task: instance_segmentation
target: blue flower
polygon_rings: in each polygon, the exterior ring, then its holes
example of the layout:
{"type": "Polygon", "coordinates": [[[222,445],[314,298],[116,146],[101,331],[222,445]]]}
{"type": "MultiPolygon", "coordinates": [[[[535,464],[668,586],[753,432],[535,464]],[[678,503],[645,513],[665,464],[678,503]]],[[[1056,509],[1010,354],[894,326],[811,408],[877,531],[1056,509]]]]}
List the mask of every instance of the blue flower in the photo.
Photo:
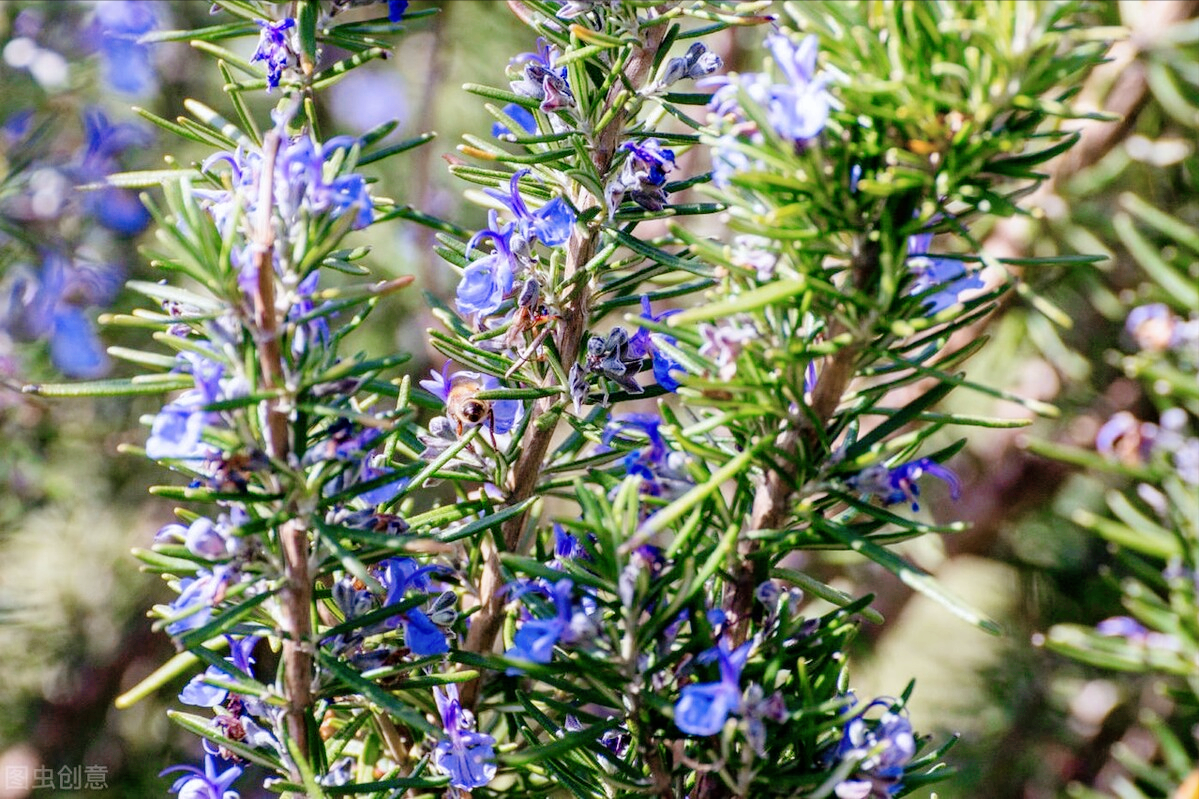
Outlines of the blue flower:
{"type": "MultiPolygon", "coordinates": [[[[386,626],[391,628],[402,626],[408,648],[419,657],[443,654],[450,650],[446,635],[420,609],[413,607],[387,621],[386,626]]],[[[405,593],[410,589],[427,592],[433,588],[427,574],[443,569],[438,566],[419,567],[416,561],[410,558],[390,558],[382,563],[385,569],[382,581],[387,589],[383,607],[395,605],[403,601],[405,593]]]]}
{"type": "Polygon", "coordinates": [[[628,429],[639,430],[645,434],[649,442],[648,446],[630,451],[622,461],[628,475],[640,477],[643,481],[642,492],[651,496],[672,496],[679,495],[692,486],[693,482],[686,470],[686,456],[669,448],[659,429],[662,420],[657,415],[640,413],[621,415],[613,418],[604,429],[601,442],[604,447],[608,446],[616,436],[628,429]]]}
{"type": "MultiPolygon", "coordinates": [[[[449,375],[450,362],[446,361],[441,372],[431,371],[431,379],[419,381],[420,385],[444,403],[448,401],[451,389],[462,381],[477,385],[480,391],[500,388],[499,380],[493,376],[465,370],[461,370],[449,375]]],[[[489,424],[493,426],[495,433],[500,434],[509,432],[521,416],[522,406],[519,400],[510,399],[491,401],[491,419],[489,424]]]]}
{"type": "MultiPolygon", "coordinates": [[[[327,350],[330,340],[330,333],[327,318],[322,316],[309,319],[296,327],[292,341],[292,353],[298,357],[314,348],[319,351],[327,350]]],[[[319,283],[320,272],[317,268],[296,286],[296,299],[288,311],[288,320],[293,322],[312,313],[316,309],[312,297],[319,283]]]]}
{"type": "Polygon", "coordinates": [[[697,658],[701,662],[708,662],[715,658],[719,662],[720,678],[718,682],[686,685],[682,690],[674,709],[675,725],[686,734],[703,736],[717,734],[722,728],[729,715],[741,710],[740,676],[752,646],[749,642],[731,651],[727,642],[723,638],[716,647],[705,652],[697,658]]]}
{"type": "Polygon", "coordinates": [[[388,13],[389,21],[393,23],[400,22],[409,4],[409,0],[388,0],[388,13]]]}
{"type": "MultiPolygon", "coordinates": [[[[509,189],[507,193],[494,189],[484,189],[485,193],[503,203],[514,214],[513,231],[506,232],[506,243],[514,250],[521,250],[521,244],[535,238],[550,247],[559,246],[568,240],[576,218],[574,213],[561,197],[555,197],[535,212],[529,211],[519,191],[519,180],[531,171],[527,169],[522,169],[513,174],[510,180],[509,189]]],[[[495,238],[494,230],[491,237],[495,238]]]]}
{"type": "Polygon", "coordinates": [[[202,434],[210,415],[202,409],[206,401],[200,389],[192,389],[162,408],[155,417],[145,448],[147,457],[154,459],[202,460],[209,457],[213,449],[202,441],[202,434]]]}
{"type": "Polygon", "coordinates": [[[218,759],[213,753],[207,753],[205,759],[205,767],[203,771],[194,766],[182,765],[171,767],[160,772],[159,777],[174,772],[186,772],[171,787],[170,792],[179,795],[180,799],[238,799],[238,792],[230,789],[231,784],[243,773],[243,768],[235,764],[222,772],[218,770],[220,765],[218,759]]]}
{"type": "Polygon", "coordinates": [[[180,583],[181,593],[169,606],[169,617],[176,619],[165,626],[167,633],[172,636],[178,636],[202,626],[210,620],[212,613],[212,606],[222,598],[227,587],[235,574],[229,566],[216,566],[210,571],[200,569],[195,578],[185,578],[180,583]]]}
{"type": "Polygon", "coordinates": [[[662,147],[656,138],[647,138],[639,143],[630,141],[622,145],[620,149],[629,153],[620,170],[604,189],[610,215],[615,213],[616,208],[625,196],[647,210],[658,211],[664,208],[667,200],[665,186],[667,173],[674,169],[675,159],[673,151],[662,147]]]}
{"type": "Polygon", "coordinates": [[[816,74],[815,70],[818,42],[814,35],[807,36],[797,45],[781,32],[768,37],[765,43],[787,80],[786,84],[775,84],[770,87],[766,104],[769,124],[779,135],[800,145],[816,137],[827,124],[830,108],[830,98],[826,90],[824,77],[816,74]]]}
{"type": "MultiPolygon", "coordinates": [[[[225,689],[209,684],[206,679],[221,679],[235,676],[234,672],[215,666],[209,666],[204,673],[193,678],[179,694],[179,700],[190,705],[204,707],[216,707],[224,703],[229,692],[225,689]]],[[[224,659],[243,674],[250,674],[254,659],[251,653],[262,636],[249,636],[237,637],[226,635],[226,639],[230,645],[231,657],[224,659]]]]}
{"type": "Polygon", "coordinates": [[[116,92],[128,95],[140,96],[155,88],[157,81],[151,58],[149,45],[139,43],[138,38],[156,28],[157,20],[153,3],[146,0],[122,0],[122,2],[96,3],[94,24],[87,34],[99,47],[101,58],[101,76],[105,83],[116,92]]]}
{"type": "Polygon", "coordinates": [[[437,707],[442,720],[445,737],[437,743],[433,755],[434,762],[439,769],[450,775],[450,784],[456,788],[469,791],[486,785],[494,778],[497,770],[494,751],[495,739],[490,735],[474,732],[467,712],[462,709],[456,684],[444,686],[434,686],[433,691],[437,707]]]}
{"type": "MultiPolygon", "coordinates": [[[[562,578],[552,586],[551,593],[555,609],[555,616],[548,619],[533,619],[525,621],[514,637],[514,646],[505,653],[505,657],[514,660],[546,664],[552,660],[554,646],[561,642],[567,644],[575,639],[572,628],[576,612],[572,599],[574,584],[569,578],[562,578]]],[[[513,666],[506,671],[510,676],[523,673],[519,667],[513,666]]]]}
{"type": "Polygon", "coordinates": [[[959,499],[961,491],[961,484],[956,474],[949,469],[928,458],[923,458],[891,468],[878,464],[865,469],[849,481],[851,485],[866,494],[880,495],[886,504],[892,504],[903,501],[910,501],[912,510],[918,512],[920,491],[916,481],[926,472],[948,484],[953,501],[959,499]]]}
{"type": "MultiPolygon", "coordinates": [[[[676,392],[681,384],[671,373],[675,371],[686,373],[684,366],[665,351],[659,344],[677,347],[677,339],[672,336],[651,331],[641,326],[629,340],[627,353],[630,357],[639,358],[651,355],[653,360],[653,371],[658,384],[667,391],[676,392]]],[[[651,322],[658,323],[672,315],[679,313],[678,309],[668,310],[656,315],[652,313],[649,297],[643,294],[641,298],[642,310],[641,318],[651,322]]]]}
{"type": "MultiPolygon", "coordinates": [[[[523,106],[515,103],[510,103],[501,110],[510,118],[527,134],[536,134],[538,129],[537,123],[533,113],[523,106]]],[[[492,124],[491,135],[499,139],[516,139],[514,132],[501,122],[497,121],[492,124]]]]}
{"type": "Polygon", "coordinates": [[[267,71],[268,93],[279,85],[283,70],[293,65],[297,56],[291,44],[288,31],[297,24],[293,18],[285,18],[276,22],[269,22],[265,20],[255,20],[261,29],[258,45],[250,60],[251,63],[264,61],[267,71]]]}
{"type": "Polygon", "coordinates": [[[467,256],[483,238],[493,239],[496,250],[491,254],[478,259],[468,265],[464,271],[456,293],[456,307],[461,314],[475,316],[487,316],[497,312],[504,300],[513,290],[515,274],[520,266],[510,241],[513,231],[513,225],[498,230],[498,217],[491,211],[490,223],[493,227],[477,232],[467,244],[467,256]]]}
{"type": "Polygon", "coordinates": [[[881,698],[873,701],[861,712],[852,717],[843,728],[842,737],[833,753],[837,762],[851,762],[855,764],[851,776],[837,785],[833,792],[839,799],[885,799],[898,793],[901,788],[905,767],[915,755],[916,743],[912,728],[905,714],[897,713],[890,709],[895,704],[894,700],[881,698]],[[865,716],[875,707],[888,708],[878,720],[868,720],[865,716]]]}
{"type": "Polygon", "coordinates": [[[909,237],[909,256],[907,264],[915,279],[909,292],[909,296],[920,296],[922,305],[926,308],[929,315],[934,315],[958,302],[960,294],[969,290],[981,288],[986,284],[976,272],[969,271],[962,260],[947,257],[927,255],[932,236],[930,232],[909,237]]]}

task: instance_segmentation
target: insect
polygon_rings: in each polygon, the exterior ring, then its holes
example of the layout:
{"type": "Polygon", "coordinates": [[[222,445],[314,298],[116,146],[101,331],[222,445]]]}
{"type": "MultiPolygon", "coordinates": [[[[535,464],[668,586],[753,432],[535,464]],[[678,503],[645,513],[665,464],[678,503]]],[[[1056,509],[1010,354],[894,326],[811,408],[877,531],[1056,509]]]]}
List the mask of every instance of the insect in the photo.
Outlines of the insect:
{"type": "Polygon", "coordinates": [[[490,421],[491,432],[494,440],[494,415],[491,403],[476,396],[482,389],[482,385],[478,381],[466,378],[459,378],[454,381],[449,390],[446,402],[446,414],[456,426],[457,434],[461,436],[465,428],[479,425],[486,420],[490,421]]]}
{"type": "Polygon", "coordinates": [[[208,482],[210,487],[218,491],[227,492],[245,492],[249,484],[249,476],[251,472],[263,470],[271,465],[265,453],[256,450],[246,453],[238,453],[213,460],[213,473],[208,482]]]}
{"type": "Polygon", "coordinates": [[[504,376],[509,378],[534,355],[553,328],[545,323],[561,319],[558,315],[550,313],[541,300],[539,282],[534,278],[529,278],[523,286],[518,298],[516,312],[505,340],[506,347],[514,347],[524,334],[542,327],[526,350],[518,356],[504,376]]]}

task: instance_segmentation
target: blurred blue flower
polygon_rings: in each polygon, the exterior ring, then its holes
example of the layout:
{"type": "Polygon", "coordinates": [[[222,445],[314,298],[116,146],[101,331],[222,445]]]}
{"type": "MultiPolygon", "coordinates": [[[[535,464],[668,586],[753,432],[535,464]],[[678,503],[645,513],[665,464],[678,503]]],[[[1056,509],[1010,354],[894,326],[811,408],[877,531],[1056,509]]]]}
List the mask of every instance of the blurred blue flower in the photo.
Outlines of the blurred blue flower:
{"type": "Polygon", "coordinates": [[[785,34],[777,33],[767,37],[766,44],[786,79],[786,84],[773,84],[770,88],[766,105],[770,126],[781,136],[800,145],[816,137],[826,126],[830,109],[830,98],[825,88],[826,79],[815,71],[818,43],[817,36],[808,35],[797,45],[785,34]]]}
{"type": "MultiPolygon", "coordinates": [[[[515,103],[510,103],[502,108],[504,114],[511,118],[528,135],[536,134],[538,129],[536,120],[532,112],[523,106],[515,103]]],[[[514,132],[501,122],[497,121],[492,124],[491,135],[496,138],[503,139],[516,139],[514,132]]]]}
{"type": "Polygon", "coordinates": [[[219,771],[220,761],[216,755],[207,752],[204,770],[188,765],[173,766],[162,771],[159,776],[175,772],[184,772],[184,776],[179,777],[169,791],[179,795],[180,799],[239,799],[238,792],[230,789],[232,784],[243,772],[243,766],[234,764],[224,771],[219,771]]]}
{"type": "Polygon", "coordinates": [[[433,755],[434,762],[440,770],[450,775],[450,784],[456,788],[469,791],[487,785],[494,777],[497,770],[494,750],[495,740],[492,736],[473,731],[469,714],[461,707],[456,684],[433,687],[434,697],[442,722],[445,737],[437,743],[433,755]]]}
{"type": "MultiPolygon", "coordinates": [[[[71,172],[78,184],[99,183],[112,173],[120,171],[119,157],[128,149],[148,146],[153,137],[143,126],[126,123],[111,124],[101,109],[90,107],[83,111],[84,144],[77,155],[77,164],[71,172]]],[[[150,224],[151,216],[134,191],[113,186],[85,191],[83,198],[84,207],[101,225],[114,232],[126,236],[136,236],[150,224]]]]}
{"type": "Polygon", "coordinates": [[[409,0],[388,0],[388,14],[390,22],[395,23],[400,21],[406,11],[409,4],[409,0]]]}
{"type": "Polygon", "coordinates": [[[101,76],[105,83],[116,92],[140,97],[151,92],[157,87],[156,73],[151,59],[150,45],[138,43],[139,38],[153,30],[158,22],[155,10],[156,3],[145,0],[112,0],[95,4],[94,23],[86,33],[88,43],[99,48],[101,59],[101,76]]]}
{"type": "Polygon", "coordinates": [[[955,258],[927,255],[932,238],[932,233],[924,233],[909,237],[907,266],[915,278],[908,295],[922,297],[921,301],[929,315],[934,315],[958,302],[960,294],[969,290],[981,288],[986,284],[976,272],[968,270],[964,262],[955,258]]]}
{"type": "Polygon", "coordinates": [[[731,651],[726,640],[721,639],[717,646],[700,655],[697,659],[701,664],[716,659],[719,665],[720,680],[712,683],[690,684],[683,688],[674,709],[675,724],[684,733],[701,736],[712,735],[719,732],[730,714],[740,710],[742,694],[740,686],[741,672],[749,655],[752,644],[748,642],[731,651]]]}
{"type": "Polygon", "coordinates": [[[255,20],[261,29],[258,45],[250,60],[251,64],[260,61],[264,62],[267,72],[267,93],[279,85],[283,70],[294,65],[298,56],[291,43],[288,31],[297,25],[293,18],[285,18],[276,22],[264,20],[255,20]]]}
{"type": "Polygon", "coordinates": [[[905,714],[897,713],[890,709],[895,704],[894,700],[881,698],[875,700],[847,722],[833,754],[838,763],[852,762],[856,765],[850,777],[837,784],[833,794],[840,799],[886,799],[895,795],[901,790],[905,767],[915,755],[916,743],[912,728],[905,714]],[[878,720],[868,720],[865,716],[875,707],[888,708],[878,720]]]}
{"type": "Polygon", "coordinates": [[[11,284],[3,325],[15,339],[29,341],[44,338],[49,339],[51,360],[64,375],[76,378],[95,378],[105,373],[110,363],[91,323],[83,313],[84,307],[108,304],[113,299],[120,285],[120,274],[114,269],[75,265],[56,253],[46,253],[40,272],[20,270],[11,284]]]}

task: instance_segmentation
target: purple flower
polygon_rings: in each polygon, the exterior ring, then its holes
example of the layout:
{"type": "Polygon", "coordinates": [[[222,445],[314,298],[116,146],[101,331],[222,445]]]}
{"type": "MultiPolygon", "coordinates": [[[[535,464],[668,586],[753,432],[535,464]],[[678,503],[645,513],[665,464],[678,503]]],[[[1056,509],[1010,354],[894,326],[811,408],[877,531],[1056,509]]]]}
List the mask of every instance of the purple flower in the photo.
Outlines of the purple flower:
{"type": "MultiPolygon", "coordinates": [[[[314,346],[319,351],[327,351],[330,340],[330,332],[327,319],[323,316],[309,319],[296,327],[292,342],[292,354],[298,357],[307,352],[314,346]]],[[[317,287],[321,271],[317,268],[296,286],[296,300],[288,311],[288,320],[293,322],[312,313],[316,309],[312,297],[317,287]]]]}
{"type": "MultiPolygon", "coordinates": [[[[501,388],[499,380],[493,376],[465,370],[449,373],[450,362],[446,361],[441,372],[431,371],[430,379],[419,381],[421,386],[444,402],[448,402],[451,389],[462,382],[477,384],[480,391],[501,388]]],[[[491,422],[497,435],[509,432],[521,416],[522,406],[519,400],[491,400],[491,422]]]]}
{"type": "Polygon", "coordinates": [[[907,264],[915,279],[909,292],[909,296],[922,296],[921,302],[929,315],[934,315],[957,303],[961,294],[965,291],[982,288],[985,284],[978,274],[967,269],[963,261],[949,257],[931,256],[927,255],[932,236],[930,232],[909,237],[909,256],[907,264]]]}
{"type": "Polygon", "coordinates": [[[952,499],[956,501],[960,496],[961,486],[960,481],[954,472],[927,457],[891,468],[878,464],[865,469],[849,481],[852,486],[866,494],[881,496],[885,504],[892,504],[903,501],[910,501],[912,510],[918,512],[920,491],[916,481],[926,472],[946,482],[950,489],[952,499]]]}
{"type": "Polygon", "coordinates": [[[767,37],[766,45],[785,76],[787,83],[771,85],[766,104],[769,124],[779,135],[800,145],[816,137],[825,128],[830,110],[830,98],[825,88],[825,77],[816,74],[815,70],[818,42],[814,35],[807,36],[796,46],[786,34],[778,33],[767,37]]]}
{"type": "MultiPolygon", "coordinates": [[[[511,103],[503,107],[503,113],[510,118],[527,134],[536,134],[538,129],[535,117],[528,109],[521,105],[515,103],[511,103]]],[[[516,134],[501,122],[498,121],[492,124],[491,135],[497,139],[515,140],[516,134]]]]}
{"type": "Polygon", "coordinates": [[[234,575],[233,570],[227,566],[215,566],[212,571],[198,570],[196,578],[185,578],[180,582],[181,593],[169,606],[170,612],[169,617],[176,619],[165,626],[167,633],[172,636],[178,636],[201,627],[210,620],[212,613],[212,606],[220,600],[234,575]]]}
{"type": "MultiPolygon", "coordinates": [[[[677,346],[677,339],[672,336],[651,331],[641,326],[636,333],[629,339],[627,353],[631,358],[641,358],[652,355],[654,375],[659,385],[664,389],[676,393],[681,383],[670,373],[676,371],[686,373],[686,369],[659,345],[677,346]]],[[[654,323],[658,323],[672,315],[679,313],[678,309],[668,310],[656,315],[652,313],[649,297],[643,294],[641,298],[642,310],[641,318],[654,323]]]]}
{"type": "Polygon", "coordinates": [[[648,138],[639,143],[630,141],[622,145],[620,149],[629,153],[620,171],[609,183],[605,190],[610,215],[615,213],[616,208],[625,196],[649,211],[661,211],[667,202],[665,186],[667,173],[674,169],[675,159],[673,151],[662,147],[656,138],[648,138]]]}
{"type": "Polygon", "coordinates": [[[1148,352],[1160,353],[1178,344],[1180,328],[1179,320],[1165,304],[1158,303],[1135,307],[1127,316],[1125,328],[1140,349],[1148,352]]]}
{"type": "Polygon", "coordinates": [[[732,320],[728,320],[716,326],[704,323],[699,325],[698,331],[703,342],[698,354],[715,361],[720,379],[726,381],[732,380],[736,373],[736,363],[745,344],[759,335],[752,325],[744,326],[732,320]]]}
{"type": "Polygon", "coordinates": [[[660,86],[667,87],[685,78],[698,79],[711,74],[723,66],[722,59],[715,53],[708,51],[706,46],[702,42],[697,42],[692,45],[684,56],[671,59],[668,63],[662,77],[659,82],[660,86]]]}
{"type": "Polygon", "coordinates": [[[1103,455],[1131,466],[1142,465],[1150,459],[1160,429],[1154,424],[1140,421],[1126,410],[1115,414],[1101,426],[1096,435],[1096,451],[1103,455]]]}
{"type": "Polygon", "coordinates": [[[157,82],[149,45],[139,43],[138,38],[156,28],[155,3],[144,0],[121,0],[117,2],[96,3],[93,25],[87,35],[99,48],[101,59],[101,76],[105,83],[116,92],[128,95],[140,96],[155,88],[157,82]]]}
{"type": "Polygon", "coordinates": [[[433,691],[437,707],[442,720],[445,737],[437,743],[433,755],[434,762],[439,769],[450,775],[452,786],[467,791],[484,786],[494,778],[497,769],[494,750],[495,740],[492,736],[473,731],[473,721],[468,712],[461,707],[456,684],[444,686],[434,686],[433,691]]]}
{"type": "Polygon", "coordinates": [[[839,783],[834,789],[834,794],[840,799],[885,799],[894,795],[901,789],[905,766],[910,762],[916,751],[916,743],[910,723],[905,715],[891,710],[894,700],[880,698],[872,702],[860,713],[851,718],[843,729],[842,737],[833,754],[838,763],[854,762],[854,770],[849,778],[839,783]],[[888,708],[878,720],[867,720],[866,716],[875,707],[888,708]]]}
{"type": "Polygon", "coordinates": [[[539,36],[537,41],[538,49],[536,53],[524,53],[512,59],[508,66],[521,68],[521,77],[509,83],[515,93],[540,100],[542,111],[547,113],[573,107],[575,102],[567,80],[567,68],[556,66],[556,49],[539,36]]]}
{"type": "Polygon", "coordinates": [[[279,85],[283,70],[294,65],[297,55],[290,41],[288,31],[297,24],[293,18],[285,18],[276,22],[256,20],[261,29],[258,45],[250,60],[251,63],[264,61],[267,71],[268,93],[279,85]]]}
{"type": "Polygon", "coordinates": [[[627,430],[639,430],[645,434],[649,442],[648,446],[630,451],[622,461],[628,475],[640,477],[643,481],[642,492],[652,496],[677,496],[694,484],[686,470],[686,456],[669,448],[659,429],[662,420],[654,414],[627,414],[613,418],[605,428],[600,443],[606,447],[620,434],[627,430]]]}
{"type": "Polygon", "coordinates": [[[243,773],[243,768],[235,764],[220,773],[218,759],[213,753],[207,753],[205,759],[205,767],[203,771],[194,766],[182,765],[171,767],[160,772],[159,777],[174,772],[184,772],[184,776],[179,777],[169,791],[179,795],[180,799],[238,799],[238,792],[230,789],[231,784],[243,773]]]}
{"type": "Polygon", "coordinates": [[[703,653],[697,659],[702,663],[717,659],[719,666],[721,680],[711,683],[691,684],[684,687],[674,709],[675,724],[683,732],[692,735],[704,736],[716,734],[722,729],[729,715],[741,710],[740,674],[750,653],[751,643],[746,643],[731,651],[726,640],[722,639],[717,646],[703,653]]]}
{"type": "MultiPolygon", "coordinates": [[[[519,180],[531,171],[523,168],[512,175],[507,193],[494,189],[484,189],[485,193],[503,203],[515,216],[513,230],[504,234],[511,249],[519,251],[531,238],[535,238],[547,246],[558,246],[568,241],[576,216],[561,197],[555,197],[535,212],[529,212],[519,191],[519,180]]],[[[496,234],[491,230],[493,239],[496,234]]]]}

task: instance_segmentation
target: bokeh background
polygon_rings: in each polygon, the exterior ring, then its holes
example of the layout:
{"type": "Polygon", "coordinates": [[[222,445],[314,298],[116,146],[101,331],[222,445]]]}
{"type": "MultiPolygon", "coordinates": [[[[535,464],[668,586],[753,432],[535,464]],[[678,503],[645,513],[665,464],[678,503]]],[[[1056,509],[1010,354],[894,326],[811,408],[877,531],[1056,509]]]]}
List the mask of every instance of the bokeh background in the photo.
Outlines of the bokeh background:
{"type": "MultiPolygon", "coordinates": [[[[1118,566],[1103,541],[1071,521],[1080,509],[1102,515],[1113,478],[1035,455],[1028,444],[1039,441],[1092,448],[1097,428],[1118,410],[1149,411],[1142,384],[1125,376],[1113,354],[1127,349],[1124,316],[1143,294],[1144,277],[1112,226],[1127,192],[1192,224],[1199,222],[1197,2],[1096,3],[1104,24],[1127,29],[1081,95],[1085,103],[1119,118],[1084,122],[1081,145],[1051,165],[1051,179],[1025,203],[1038,212],[979,232],[995,256],[1101,253],[1108,258],[1088,267],[1046,268],[1020,276],[1043,301],[1036,305],[1014,292],[991,321],[992,344],[966,366],[970,379],[1058,406],[1062,414],[1021,429],[979,430],[953,464],[966,483],[961,501],[937,507],[944,521],[965,520],[968,532],[906,543],[904,553],[1005,626],[1005,636],[989,637],[912,594],[891,576],[845,556],[817,564],[824,578],[851,592],[872,592],[888,624],[864,627],[851,656],[860,696],[898,695],[913,677],[912,723],[935,740],[961,735],[949,758],[957,773],[934,789],[942,797],[1043,799],[1089,787],[1111,796],[1126,770],[1117,757],[1130,750],[1152,760],[1157,739],[1144,728],[1145,708],[1168,715],[1172,701],[1155,677],[1116,676],[1066,659],[1037,644],[1049,626],[1063,621],[1090,625],[1119,613],[1118,566]]],[[[196,740],[167,721],[171,689],[120,712],[112,701],[173,653],[167,636],[151,632],[145,609],[171,597],[156,577],[140,573],[129,549],[147,546],[172,509],[146,492],[161,476],[120,445],[143,442],[154,398],[47,401],[20,393],[22,383],[61,379],[65,364],[54,348],[90,335],[53,324],[39,332],[23,303],[47,286],[47,262],[56,257],[93,266],[97,282],[60,292],[55,319],[128,310],[134,301],[115,289],[118,278],[158,279],[138,249],[153,240],[132,217],[114,220],[75,191],[97,165],[84,119],[99,108],[129,142],[100,155],[116,169],[160,169],[164,152],[185,164],[208,154],[138,120],[133,105],[174,120],[190,96],[227,112],[213,60],[182,42],[157,44],[141,55],[119,50],[111,32],[213,25],[208,2],[9,2],[0,3],[0,513],[0,799],[30,794],[6,779],[6,768],[52,769],[56,787],[35,795],[164,796],[170,782],[156,775],[167,764],[198,759],[196,740]],[[83,767],[105,788],[64,788],[63,776],[83,767]]],[[[370,168],[378,193],[474,228],[484,220],[446,169],[461,131],[486,136],[493,120],[461,84],[500,81],[507,59],[534,46],[503,2],[413,2],[441,13],[412,22],[392,57],[357,71],[331,90],[321,112],[324,132],[360,133],[391,117],[401,121],[394,140],[436,130],[434,143],[370,168]]],[[[372,264],[383,276],[416,275],[422,290],[448,296],[453,275],[433,254],[428,230],[399,222],[371,230],[372,264]]],[[[401,348],[416,353],[411,372],[424,373],[433,360],[423,333],[433,322],[416,291],[383,307],[359,346],[379,354],[401,348]]],[[[755,68],[763,30],[721,32],[711,44],[731,70],[755,68]]],[[[1020,418],[1025,408],[975,393],[956,392],[948,402],[955,412],[1020,418]]],[[[104,346],[133,345],[142,334],[124,327],[98,332],[104,346]]],[[[259,94],[250,105],[265,120],[274,98],[259,94]]],[[[1173,717],[1194,752],[1186,708],[1173,717]]],[[[246,39],[229,46],[247,57],[255,44],[246,39]]]]}

